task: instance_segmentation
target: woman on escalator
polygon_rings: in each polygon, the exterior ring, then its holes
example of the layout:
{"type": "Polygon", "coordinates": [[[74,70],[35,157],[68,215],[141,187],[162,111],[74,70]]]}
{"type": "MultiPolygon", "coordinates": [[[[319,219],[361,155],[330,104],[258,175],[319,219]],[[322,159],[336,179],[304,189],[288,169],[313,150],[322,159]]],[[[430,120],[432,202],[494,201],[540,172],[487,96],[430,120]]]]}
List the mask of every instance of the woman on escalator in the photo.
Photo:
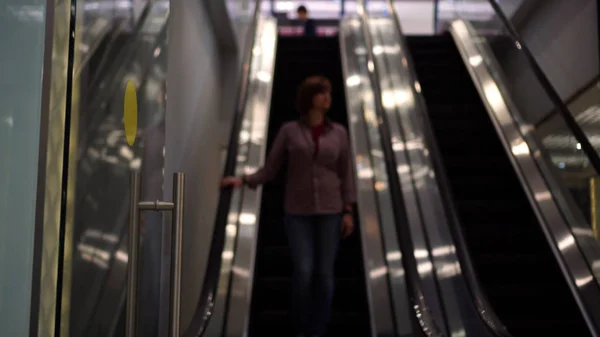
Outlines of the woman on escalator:
{"type": "Polygon", "coordinates": [[[238,188],[245,184],[252,188],[274,179],[286,157],[289,161],[285,193],[285,216],[284,223],[293,264],[292,312],[297,336],[324,336],[330,318],[334,287],[334,266],[340,239],[349,236],[354,230],[352,208],[355,201],[355,187],[350,146],[347,133],[344,127],[327,119],[326,114],[331,104],[331,83],[326,77],[314,76],[306,79],[299,87],[297,98],[297,107],[300,113],[300,119],[284,124],[280,129],[272,146],[265,165],[253,174],[242,177],[227,177],[222,180],[222,186],[238,188]]]}

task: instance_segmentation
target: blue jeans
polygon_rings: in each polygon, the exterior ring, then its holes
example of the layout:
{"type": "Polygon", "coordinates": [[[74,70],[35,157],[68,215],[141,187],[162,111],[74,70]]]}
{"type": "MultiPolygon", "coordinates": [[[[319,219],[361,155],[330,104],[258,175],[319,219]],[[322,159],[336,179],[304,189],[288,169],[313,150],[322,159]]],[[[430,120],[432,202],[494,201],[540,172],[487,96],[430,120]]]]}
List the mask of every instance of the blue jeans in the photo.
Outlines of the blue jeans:
{"type": "Polygon", "coordinates": [[[339,213],[329,215],[285,215],[285,222],[286,231],[293,264],[292,297],[292,318],[297,333],[309,336],[320,336],[324,335],[331,316],[331,309],[334,291],[334,267],[341,234],[341,223],[342,217],[339,213]]]}

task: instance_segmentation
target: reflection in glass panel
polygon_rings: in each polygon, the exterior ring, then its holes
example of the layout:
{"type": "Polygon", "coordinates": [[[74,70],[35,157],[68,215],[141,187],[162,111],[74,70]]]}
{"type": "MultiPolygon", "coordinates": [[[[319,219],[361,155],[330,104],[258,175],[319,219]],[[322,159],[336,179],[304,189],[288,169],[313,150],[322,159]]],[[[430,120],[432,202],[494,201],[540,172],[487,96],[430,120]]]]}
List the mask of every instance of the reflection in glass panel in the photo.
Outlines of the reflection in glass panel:
{"type": "MultiPolygon", "coordinates": [[[[567,128],[560,116],[555,111],[550,117],[545,119],[538,127],[538,132],[543,138],[543,143],[554,165],[559,168],[564,181],[578,204],[579,204],[586,219],[595,228],[594,235],[599,239],[600,233],[595,224],[600,220],[595,216],[599,201],[596,195],[598,188],[596,174],[588,158],[582,150],[581,145],[567,128]]],[[[568,107],[575,116],[578,123],[582,128],[595,149],[600,149],[600,91],[598,84],[594,83],[586,90],[572,100],[568,107]]]]}
{"type": "MultiPolygon", "coordinates": [[[[164,178],[164,126],[166,98],[167,25],[169,14],[169,1],[151,1],[144,15],[133,13],[145,8],[144,1],[127,1],[129,7],[121,8],[117,0],[116,14],[131,11],[129,18],[134,18],[138,15],[139,23],[134,24],[128,34],[120,35],[119,42],[111,47],[112,58],[108,60],[102,52],[96,51],[91,59],[82,59],[80,64],[81,72],[72,90],[82,92],[73,103],[73,115],[81,119],[70,130],[80,138],[72,142],[74,157],[71,166],[74,170],[68,186],[72,191],[72,272],[69,335],[74,336],[99,337],[112,336],[124,329],[119,324],[124,308],[127,257],[127,229],[129,174],[130,170],[140,170],[142,177],[142,200],[156,200],[161,198],[164,178]],[[124,135],[122,117],[125,86],[130,80],[136,85],[138,106],[138,136],[134,145],[128,146],[124,135]],[[102,64],[103,59],[106,65],[95,72],[88,71],[102,64]]],[[[160,278],[160,259],[162,239],[162,213],[146,212],[141,217],[143,237],[141,256],[142,273],[139,278],[147,280],[140,287],[140,317],[145,317],[145,324],[139,324],[139,335],[151,336],[156,328],[160,300],[157,291],[160,278]]],[[[89,2],[88,11],[102,17],[101,5],[95,12],[89,2]]],[[[86,31],[85,18],[78,18],[79,29],[86,31]]],[[[117,22],[125,23],[120,17],[117,22]]]]}
{"type": "MultiPolygon", "coordinates": [[[[600,283],[600,273],[595,266],[600,255],[600,245],[591,237],[594,230],[596,238],[600,237],[598,233],[597,205],[598,195],[597,186],[599,174],[593,163],[597,158],[598,148],[594,141],[593,120],[589,118],[595,109],[588,109],[597,104],[592,100],[575,108],[573,104],[565,107],[558,94],[536,67],[522,42],[514,36],[501,15],[494,15],[487,21],[476,21],[468,10],[455,5],[451,24],[453,32],[463,46],[469,62],[474,69],[483,68],[491,75],[496,92],[489,91],[497,98],[487,97],[489,86],[483,88],[491,108],[497,111],[494,103],[505,104],[511,116],[497,118],[502,127],[515,123],[525,144],[511,144],[517,163],[515,168],[527,177],[526,188],[536,183],[543,184],[545,190],[533,195],[537,204],[550,200],[558,208],[562,215],[544,223],[549,227],[567,225],[572,244],[577,244],[577,254],[581,254],[590,270],[596,275],[596,281],[600,283]],[[536,170],[524,169],[520,158],[524,155],[531,156],[535,163],[536,170]],[[596,151],[586,149],[586,144],[591,144],[596,151]],[[575,115],[575,126],[571,125],[571,118],[575,115]],[[531,174],[540,174],[539,179],[531,174]]],[[[457,3],[479,2],[493,10],[491,2],[483,1],[462,1],[457,3]]],[[[474,75],[476,81],[486,81],[478,75],[474,75]]]]}

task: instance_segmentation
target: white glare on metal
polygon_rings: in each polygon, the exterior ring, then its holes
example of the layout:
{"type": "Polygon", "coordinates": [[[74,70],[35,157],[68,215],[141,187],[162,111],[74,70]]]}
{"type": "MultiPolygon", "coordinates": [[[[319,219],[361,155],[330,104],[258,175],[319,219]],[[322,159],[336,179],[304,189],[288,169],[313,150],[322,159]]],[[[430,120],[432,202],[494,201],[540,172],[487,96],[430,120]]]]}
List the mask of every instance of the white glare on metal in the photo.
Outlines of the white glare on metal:
{"type": "Polygon", "coordinates": [[[569,234],[566,238],[563,239],[558,242],[558,246],[560,250],[564,250],[574,245],[575,243],[574,237],[573,236],[569,234]]]}
{"type": "Polygon", "coordinates": [[[228,224],[227,223],[226,230],[226,234],[229,236],[235,236],[237,232],[237,228],[235,224],[230,224],[232,223],[228,224]]]}
{"type": "Polygon", "coordinates": [[[374,47],[373,45],[373,54],[376,55],[380,55],[384,53],[384,49],[383,47],[379,45],[375,45],[374,47]]]}
{"type": "Polygon", "coordinates": [[[132,160],[134,158],[134,154],[130,147],[126,146],[121,146],[119,150],[120,155],[124,158],[128,160],[132,160]]]}
{"type": "Polygon", "coordinates": [[[412,101],[412,94],[409,92],[405,90],[396,90],[394,96],[397,106],[401,106],[412,101]]]}
{"type": "Polygon", "coordinates": [[[397,152],[405,150],[406,147],[405,147],[404,143],[398,142],[396,142],[392,144],[392,147],[393,151],[397,152]]]}
{"type": "Polygon", "coordinates": [[[372,91],[368,90],[364,90],[363,93],[363,101],[364,99],[365,103],[370,102],[372,102],[374,98],[374,95],[372,91]]]}
{"type": "MultiPolygon", "coordinates": [[[[505,109],[505,107],[502,95],[497,86],[494,82],[490,82],[484,85],[484,91],[485,97],[487,101],[492,108],[497,111],[501,111],[505,109]]],[[[502,125],[503,124],[501,120],[502,125]]]]}
{"type": "Polygon", "coordinates": [[[516,145],[512,146],[511,151],[513,154],[517,156],[522,155],[528,155],[530,152],[528,145],[524,142],[522,141],[516,145]]]}
{"type": "Polygon", "coordinates": [[[369,61],[368,64],[368,70],[371,72],[375,71],[374,70],[374,65],[372,61],[369,61]]]}
{"type": "Polygon", "coordinates": [[[250,133],[248,131],[244,130],[240,132],[239,137],[239,142],[243,144],[244,143],[248,142],[250,138],[250,133]]]}
{"type": "Polygon", "coordinates": [[[384,267],[379,267],[374,269],[369,272],[369,277],[372,279],[376,279],[385,276],[387,272],[387,267],[383,266],[384,267]]]}
{"type": "Polygon", "coordinates": [[[546,191],[544,192],[538,192],[534,194],[535,199],[539,202],[550,200],[552,198],[552,194],[550,192],[546,191]]]}
{"type": "Polygon", "coordinates": [[[415,248],[414,253],[415,258],[419,259],[422,258],[427,258],[429,255],[428,251],[425,249],[416,249],[415,248]]]}
{"type": "Polygon", "coordinates": [[[432,271],[433,267],[432,263],[428,261],[427,262],[419,263],[417,268],[419,273],[419,274],[428,273],[432,271]]]}
{"type": "Polygon", "coordinates": [[[373,157],[379,158],[383,158],[383,151],[376,149],[372,149],[370,152],[373,157]]]}
{"type": "Polygon", "coordinates": [[[391,277],[396,277],[394,278],[402,277],[405,275],[404,270],[401,268],[390,268],[389,272],[391,277]]]}
{"type": "Polygon", "coordinates": [[[397,173],[400,174],[405,174],[410,172],[410,167],[407,165],[399,165],[397,168],[397,173]]]}
{"type": "Polygon", "coordinates": [[[516,41],[515,44],[518,49],[522,49],[522,46],[519,41],[516,41]]]}
{"type": "Polygon", "coordinates": [[[400,45],[396,44],[391,46],[386,46],[384,49],[387,54],[392,55],[397,55],[399,54],[401,50],[400,45]]]}
{"type": "Polygon", "coordinates": [[[233,266],[232,269],[233,274],[234,274],[237,276],[244,277],[242,278],[248,279],[248,278],[250,274],[248,270],[244,268],[236,267],[238,266],[233,266]]]}
{"type": "Polygon", "coordinates": [[[481,55],[477,55],[469,57],[469,63],[474,67],[475,67],[479,66],[482,62],[483,60],[481,55]]]}
{"type": "Polygon", "coordinates": [[[401,253],[398,251],[392,251],[386,254],[386,256],[388,261],[399,261],[401,258],[401,253]]]}
{"type": "Polygon", "coordinates": [[[258,169],[254,166],[245,166],[244,169],[244,173],[247,174],[252,174],[258,169]]]}
{"type": "Polygon", "coordinates": [[[382,91],[382,103],[385,109],[391,109],[397,106],[401,106],[412,101],[412,94],[404,90],[397,90],[393,91],[389,90],[382,91]]]}
{"type": "Polygon", "coordinates": [[[370,179],[373,177],[373,173],[372,169],[368,168],[362,168],[358,170],[357,175],[359,179],[370,179]]]}
{"type": "Polygon", "coordinates": [[[259,71],[256,75],[257,79],[265,83],[270,83],[272,78],[270,74],[264,71],[259,71]]]}
{"type": "Polygon", "coordinates": [[[251,213],[242,213],[239,218],[240,224],[245,225],[252,225],[256,223],[256,215],[251,213]]]}
{"type": "Polygon", "coordinates": [[[387,184],[385,182],[381,181],[377,181],[376,183],[375,181],[374,187],[376,191],[383,191],[387,188],[387,184]]]}
{"type": "MultiPolygon", "coordinates": [[[[440,267],[436,267],[436,273],[438,276],[438,278],[443,279],[453,277],[459,274],[460,272],[460,265],[457,261],[453,263],[443,263],[440,267]]],[[[456,336],[461,336],[459,335],[452,334],[453,337],[456,336]]]]}
{"type": "Polygon", "coordinates": [[[355,54],[358,55],[366,55],[367,53],[366,48],[362,47],[359,47],[355,48],[355,54]]]}
{"type": "Polygon", "coordinates": [[[382,94],[382,103],[384,108],[389,109],[393,109],[395,106],[395,98],[393,92],[389,91],[383,91],[382,94]]]}
{"type": "Polygon", "coordinates": [[[419,81],[415,81],[414,85],[415,89],[418,92],[416,93],[421,93],[421,87],[419,81]]]}
{"type": "Polygon", "coordinates": [[[225,260],[231,260],[233,257],[233,251],[229,250],[228,250],[222,252],[222,259],[225,260]]]}
{"type": "Polygon", "coordinates": [[[118,250],[115,254],[115,259],[121,262],[126,263],[128,262],[128,254],[125,252],[121,250],[118,250]]]}
{"type": "Polygon", "coordinates": [[[89,50],[90,49],[89,45],[85,44],[86,43],[81,43],[79,48],[82,53],[87,53],[89,50]]]}
{"type": "Polygon", "coordinates": [[[129,167],[134,170],[137,170],[141,168],[141,158],[136,158],[132,160],[131,161],[129,167]]]}
{"type": "Polygon", "coordinates": [[[578,287],[582,287],[586,285],[592,281],[594,279],[593,276],[588,276],[581,278],[577,278],[576,280],[576,284],[578,287]]]}
{"type": "Polygon", "coordinates": [[[437,247],[432,249],[432,255],[437,257],[442,256],[453,254],[455,251],[455,247],[453,246],[440,246],[442,247],[437,247]]]}
{"type": "Polygon", "coordinates": [[[233,224],[237,223],[238,219],[238,213],[236,212],[230,212],[228,215],[228,223],[233,224]]]}
{"type": "Polygon", "coordinates": [[[346,85],[349,87],[353,87],[357,86],[361,83],[361,79],[359,75],[352,75],[348,77],[346,81],[346,85]]]}
{"type": "Polygon", "coordinates": [[[576,146],[577,149],[580,150],[582,149],[580,148],[582,148],[580,143],[577,143],[576,146]]]}
{"type": "Polygon", "coordinates": [[[159,47],[157,47],[154,51],[154,56],[155,58],[159,56],[161,52],[161,48],[159,47]]]}

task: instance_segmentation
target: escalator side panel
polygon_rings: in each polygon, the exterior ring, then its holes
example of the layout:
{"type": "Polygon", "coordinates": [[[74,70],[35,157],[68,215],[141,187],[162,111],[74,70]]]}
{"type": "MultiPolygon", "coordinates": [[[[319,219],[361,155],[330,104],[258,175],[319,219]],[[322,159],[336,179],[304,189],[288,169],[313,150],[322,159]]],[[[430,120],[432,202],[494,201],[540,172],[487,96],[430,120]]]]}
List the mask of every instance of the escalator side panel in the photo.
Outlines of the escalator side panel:
{"type": "MultiPolygon", "coordinates": [[[[533,129],[527,121],[527,105],[522,106],[522,99],[536,93],[537,86],[523,95],[511,86],[511,80],[505,71],[506,61],[491,47],[499,41],[503,44],[508,38],[514,41],[514,37],[502,36],[483,39],[479,38],[474,28],[469,22],[459,20],[452,23],[450,30],[471,77],[485,103],[492,121],[539,221],[542,229],[575,299],[593,335],[600,335],[600,289],[598,285],[600,274],[595,266],[600,254],[600,247],[590,230],[590,224],[584,213],[589,209],[574,201],[581,193],[572,190],[569,168],[561,173],[560,164],[553,162],[553,149],[545,141],[552,137],[546,133],[550,130],[533,129]],[[475,67],[471,59],[480,58],[486,61],[475,67]]],[[[574,121],[568,122],[573,116],[562,116],[564,131],[581,141],[582,151],[574,150],[572,156],[589,159],[593,164],[598,155],[592,150],[594,157],[590,157],[588,139],[580,140],[584,133],[574,121]]],[[[545,95],[555,95],[551,86],[544,84],[544,74],[535,75],[545,88],[545,95]]],[[[535,60],[525,61],[536,72],[535,60]]],[[[513,41],[512,50],[522,50],[517,43],[516,48],[513,41]]],[[[527,49],[524,45],[521,54],[527,54],[527,49]]],[[[592,174],[598,170],[592,169],[587,173],[592,174]]],[[[581,181],[588,180],[582,176],[581,181]]]]}
{"type": "Polygon", "coordinates": [[[366,49],[366,43],[361,27],[362,23],[355,19],[345,19],[340,26],[341,52],[343,60],[346,83],[346,93],[350,122],[350,131],[357,175],[357,196],[360,222],[364,225],[359,228],[361,232],[366,285],[370,303],[371,329],[374,336],[413,336],[413,312],[411,308],[397,235],[390,189],[375,187],[385,184],[388,180],[384,157],[377,154],[382,154],[380,136],[376,124],[372,123],[375,107],[375,98],[374,89],[370,82],[361,80],[368,78],[367,56],[359,51],[366,49]],[[386,277],[372,277],[371,275],[383,275],[382,270],[387,270],[386,277]]]}
{"type": "Polygon", "coordinates": [[[521,184],[455,45],[450,36],[408,37],[409,47],[415,61],[415,66],[427,105],[429,116],[440,150],[468,247],[480,279],[494,309],[512,334],[516,336],[548,335],[552,334],[585,336],[590,335],[581,316],[542,231],[521,184]]]}

